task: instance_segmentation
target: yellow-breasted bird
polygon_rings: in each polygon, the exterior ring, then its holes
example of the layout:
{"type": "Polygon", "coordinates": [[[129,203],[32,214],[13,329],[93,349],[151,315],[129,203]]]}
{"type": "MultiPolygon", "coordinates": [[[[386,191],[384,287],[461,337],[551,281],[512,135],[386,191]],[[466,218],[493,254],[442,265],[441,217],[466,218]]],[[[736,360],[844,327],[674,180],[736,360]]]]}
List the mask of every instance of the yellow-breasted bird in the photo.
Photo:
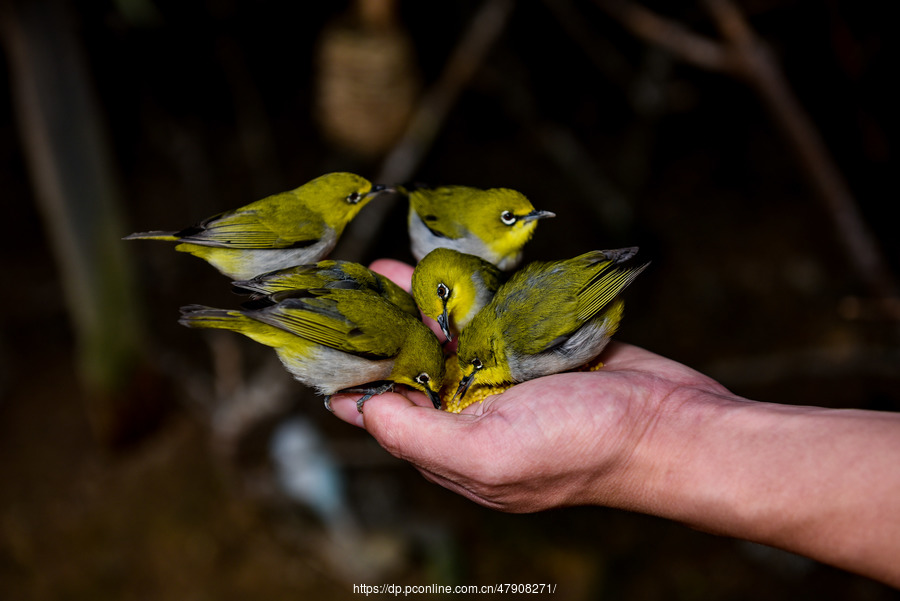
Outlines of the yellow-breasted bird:
{"type": "Polygon", "coordinates": [[[254,308],[276,303],[292,296],[302,295],[307,289],[339,289],[368,290],[395,304],[402,310],[418,319],[420,315],[419,310],[412,296],[388,278],[354,262],[339,260],[324,260],[313,264],[300,265],[262,274],[251,279],[232,282],[235,292],[250,295],[251,301],[243,306],[254,308]]]}
{"type": "Polygon", "coordinates": [[[496,266],[476,256],[445,248],[436,248],[418,262],[412,275],[412,295],[421,312],[436,321],[449,341],[459,334],[484,305],[489,302],[506,277],[496,266]]]}
{"type": "Polygon", "coordinates": [[[350,173],[338,172],[321,176],[295,189],[270,196],[236,209],[218,214],[180,231],[155,231],[131,234],[124,239],[148,239],[180,242],[175,250],[190,253],[207,261],[222,273],[232,279],[245,280],[266,272],[301,264],[313,263],[323,258],[333,249],[347,224],[377,195],[391,189],[378,185],[373,185],[363,177],[350,173]]]}
{"type": "Polygon", "coordinates": [[[473,382],[491,386],[516,383],[580,367],[599,356],[621,321],[624,303],[619,294],[648,266],[627,264],[638,252],[637,246],[621,249],[589,252],[571,259],[553,262],[533,262],[513,274],[461,333],[458,345],[458,361],[463,374],[456,395],[462,396],[473,382]]]}
{"type": "Polygon", "coordinates": [[[368,291],[311,289],[305,297],[295,296],[258,310],[227,310],[194,305],[183,307],[179,323],[188,327],[232,330],[273,348],[288,371],[299,381],[326,396],[325,403],[330,410],[330,396],[339,392],[365,394],[357,402],[358,410],[372,396],[392,389],[395,384],[403,384],[426,393],[436,408],[440,408],[439,392],[444,374],[444,366],[441,346],[433,332],[419,320],[412,317],[378,295],[368,291]]]}
{"type": "Polygon", "coordinates": [[[533,235],[539,220],[556,216],[552,212],[535,209],[531,202],[521,193],[511,189],[501,188],[482,189],[464,186],[450,186],[428,187],[411,185],[398,187],[398,191],[408,195],[410,206],[408,224],[412,254],[418,262],[434,248],[449,248],[479,257],[496,265],[503,271],[514,269],[521,261],[523,248],[533,235]]]}

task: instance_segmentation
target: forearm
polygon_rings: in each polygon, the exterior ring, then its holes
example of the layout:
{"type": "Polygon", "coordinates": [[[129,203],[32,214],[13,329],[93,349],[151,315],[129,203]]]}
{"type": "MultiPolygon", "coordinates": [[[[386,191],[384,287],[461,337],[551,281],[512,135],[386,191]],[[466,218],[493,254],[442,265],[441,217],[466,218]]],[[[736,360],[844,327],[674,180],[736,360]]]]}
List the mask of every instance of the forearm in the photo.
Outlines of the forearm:
{"type": "Polygon", "coordinates": [[[630,458],[620,503],[633,509],[678,520],[699,529],[773,545],[900,586],[900,450],[900,415],[852,410],[833,410],[753,402],[700,392],[680,391],[659,408],[657,421],[645,431],[630,458]]]}
{"type": "Polygon", "coordinates": [[[749,401],[732,395],[718,383],[682,365],[639,348],[614,342],[606,349],[604,369],[594,372],[559,374],[525,382],[484,401],[462,416],[433,411],[423,398],[420,407],[397,394],[366,405],[364,423],[352,402],[332,401],[336,414],[366,427],[389,452],[413,462],[427,477],[477,502],[506,511],[534,511],[562,505],[602,505],[637,511],[680,521],[699,529],[780,547],[900,587],[900,414],[781,405],[749,401]]]}

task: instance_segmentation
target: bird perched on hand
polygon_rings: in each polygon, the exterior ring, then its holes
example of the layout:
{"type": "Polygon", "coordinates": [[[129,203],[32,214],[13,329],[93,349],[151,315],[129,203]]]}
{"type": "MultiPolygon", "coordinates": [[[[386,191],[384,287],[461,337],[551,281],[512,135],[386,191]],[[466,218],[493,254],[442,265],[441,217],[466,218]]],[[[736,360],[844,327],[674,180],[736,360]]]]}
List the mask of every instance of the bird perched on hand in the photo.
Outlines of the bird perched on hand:
{"type": "Polygon", "coordinates": [[[491,386],[516,383],[580,367],[598,356],[616,330],[622,316],[624,303],[618,295],[647,267],[647,263],[635,266],[625,264],[637,254],[636,246],[616,250],[592,251],[568,260],[532,263],[512,275],[461,333],[458,345],[458,359],[463,375],[456,394],[462,396],[473,382],[491,386]]]}
{"type": "Polygon", "coordinates": [[[523,247],[531,238],[540,219],[554,217],[555,213],[535,209],[531,202],[522,194],[514,190],[502,188],[482,189],[464,186],[417,187],[408,185],[397,189],[408,196],[410,204],[408,223],[412,254],[418,262],[433,249],[442,247],[477,256],[496,265],[504,271],[513,269],[521,262],[523,247]]]}
{"type": "Polygon", "coordinates": [[[190,253],[207,261],[225,275],[233,279],[246,280],[263,273],[300,264],[313,263],[323,258],[333,249],[346,226],[364,206],[379,194],[391,189],[378,185],[373,186],[368,180],[351,173],[338,172],[321,176],[293,190],[272,195],[239,208],[215,215],[181,231],[155,231],[131,234],[124,239],[148,239],[180,242],[175,250],[190,253]]]}
{"type": "Polygon", "coordinates": [[[325,260],[312,264],[300,265],[259,275],[251,279],[232,282],[235,292],[242,294],[250,294],[252,300],[243,306],[256,308],[276,303],[292,296],[303,295],[307,289],[339,289],[368,290],[395,304],[403,311],[418,319],[420,315],[419,310],[412,296],[388,278],[354,262],[338,260],[325,260]]]}
{"type": "Polygon", "coordinates": [[[395,384],[404,384],[425,393],[436,408],[440,408],[439,392],[444,374],[444,366],[441,346],[433,332],[421,322],[370,291],[331,289],[307,290],[309,296],[288,298],[276,304],[257,310],[227,310],[194,305],[183,307],[179,323],[188,327],[232,330],[273,348],[288,371],[298,380],[326,397],[326,407],[330,408],[330,396],[340,392],[365,394],[357,402],[358,411],[371,396],[391,390],[395,384]]]}
{"type": "Polygon", "coordinates": [[[424,315],[436,320],[447,339],[451,340],[461,332],[483,306],[487,304],[505,279],[505,275],[494,265],[476,256],[445,248],[436,248],[426,255],[416,266],[412,276],[412,293],[416,303],[424,315]]]}

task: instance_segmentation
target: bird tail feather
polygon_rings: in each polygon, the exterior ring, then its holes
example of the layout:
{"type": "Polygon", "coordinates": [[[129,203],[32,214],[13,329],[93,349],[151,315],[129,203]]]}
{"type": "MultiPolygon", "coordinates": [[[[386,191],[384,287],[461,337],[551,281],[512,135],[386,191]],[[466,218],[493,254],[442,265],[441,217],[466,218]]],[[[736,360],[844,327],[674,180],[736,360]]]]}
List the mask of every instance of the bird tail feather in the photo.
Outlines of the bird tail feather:
{"type": "Polygon", "coordinates": [[[145,239],[152,240],[175,241],[179,240],[174,231],[149,231],[147,232],[137,232],[124,237],[123,240],[145,239]]]}
{"type": "Polygon", "coordinates": [[[238,311],[213,308],[201,305],[189,305],[181,308],[180,324],[192,328],[201,328],[222,329],[242,332],[250,319],[238,311]]]}

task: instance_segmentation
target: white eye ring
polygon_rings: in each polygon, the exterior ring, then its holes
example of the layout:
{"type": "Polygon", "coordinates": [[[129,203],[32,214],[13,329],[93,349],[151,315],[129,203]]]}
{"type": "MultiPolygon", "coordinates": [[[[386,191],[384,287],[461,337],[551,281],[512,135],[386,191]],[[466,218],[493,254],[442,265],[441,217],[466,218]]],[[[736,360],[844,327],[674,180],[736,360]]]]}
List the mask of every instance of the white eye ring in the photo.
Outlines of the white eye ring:
{"type": "Polygon", "coordinates": [[[473,366],[475,370],[479,370],[483,368],[483,364],[480,359],[476,358],[471,361],[471,365],[473,366]]]}
{"type": "Polygon", "coordinates": [[[361,198],[361,194],[359,192],[353,191],[346,199],[346,201],[350,204],[355,204],[359,202],[361,198]]]}
{"type": "Polygon", "coordinates": [[[505,209],[500,215],[500,219],[502,223],[509,226],[513,225],[517,221],[517,217],[511,212],[505,209]]]}
{"type": "Polygon", "coordinates": [[[415,381],[420,384],[425,385],[429,382],[430,382],[430,377],[427,373],[423,372],[424,373],[421,373],[415,377],[415,381]]]}
{"type": "Polygon", "coordinates": [[[440,299],[445,300],[449,297],[450,289],[443,283],[439,283],[437,287],[437,294],[440,299]]]}

